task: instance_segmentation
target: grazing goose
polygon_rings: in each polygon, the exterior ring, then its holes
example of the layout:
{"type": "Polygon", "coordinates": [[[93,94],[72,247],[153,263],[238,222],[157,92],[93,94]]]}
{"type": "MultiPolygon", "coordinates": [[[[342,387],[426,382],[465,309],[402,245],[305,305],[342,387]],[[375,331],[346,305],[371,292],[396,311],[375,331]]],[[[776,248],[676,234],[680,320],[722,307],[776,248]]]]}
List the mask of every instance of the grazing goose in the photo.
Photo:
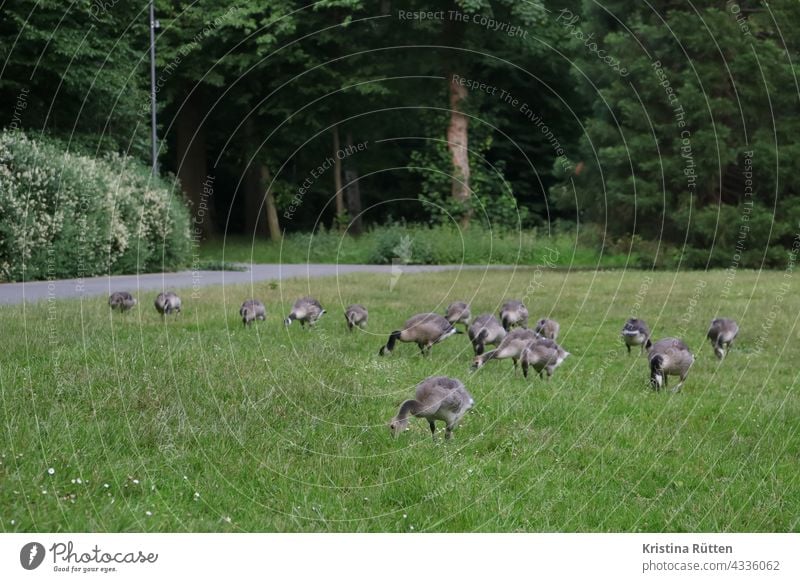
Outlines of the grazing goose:
{"type": "Polygon", "coordinates": [[[109,298],[108,303],[112,310],[118,310],[125,312],[133,308],[138,302],[128,291],[119,291],[111,294],[109,298]]]}
{"type": "Polygon", "coordinates": [[[354,304],[347,307],[345,311],[345,316],[348,328],[351,331],[357,326],[362,329],[365,327],[368,321],[368,312],[366,308],[359,304],[354,304]]]}
{"type": "Polygon", "coordinates": [[[652,343],[650,339],[651,335],[650,331],[645,321],[637,318],[629,318],[622,329],[621,336],[623,339],[630,355],[632,346],[641,346],[642,353],[651,347],[652,343]]]}
{"type": "Polygon", "coordinates": [[[708,331],[707,336],[711,343],[717,357],[722,360],[728,352],[730,346],[738,334],[739,330],[738,324],[734,320],[725,318],[719,318],[713,320],[708,331]]]}
{"type": "Polygon", "coordinates": [[[475,357],[473,362],[472,369],[476,370],[480,368],[492,359],[501,359],[512,358],[515,370],[516,371],[518,361],[523,351],[532,340],[540,339],[541,337],[532,330],[526,329],[516,329],[509,332],[496,348],[475,357]]]}
{"type": "Polygon", "coordinates": [[[557,340],[560,330],[560,324],[556,321],[551,319],[543,318],[538,321],[535,328],[536,333],[545,338],[555,341],[557,340]]]}
{"type": "Polygon", "coordinates": [[[662,386],[666,387],[668,375],[676,375],[680,376],[680,381],[672,391],[679,392],[694,361],[694,357],[687,346],[682,340],[674,338],[665,338],[653,344],[649,350],[649,359],[651,374],[651,386],[658,391],[662,386]]]}
{"type": "Polygon", "coordinates": [[[536,372],[542,377],[543,372],[547,372],[547,380],[549,380],[556,368],[560,366],[570,353],[566,351],[554,341],[547,338],[530,341],[527,346],[523,351],[520,357],[524,377],[528,377],[528,371],[529,367],[533,367],[536,372]]]}
{"type": "Polygon", "coordinates": [[[163,316],[173,313],[181,313],[181,300],[179,296],[173,292],[162,292],[157,295],[154,304],[157,311],[163,316]]]}
{"type": "Polygon", "coordinates": [[[404,401],[400,406],[398,414],[390,423],[390,428],[393,436],[397,437],[399,433],[407,429],[409,415],[427,419],[433,436],[435,439],[435,420],[441,420],[446,423],[445,438],[450,439],[454,428],[467,411],[473,407],[474,401],[465,388],[463,383],[456,379],[443,376],[432,376],[424,380],[417,385],[414,399],[404,401]]]}
{"type": "Polygon", "coordinates": [[[298,320],[303,328],[307,322],[312,328],[318,320],[326,311],[316,299],[309,297],[304,297],[299,299],[295,302],[291,312],[286,318],[284,322],[286,326],[291,325],[294,320],[298,320]]]}
{"type": "Polygon", "coordinates": [[[240,309],[239,313],[242,318],[243,325],[246,326],[250,325],[253,321],[258,320],[264,321],[266,318],[266,310],[264,305],[261,301],[254,299],[251,299],[244,301],[240,309]]]}
{"type": "Polygon", "coordinates": [[[505,338],[507,333],[495,316],[491,314],[484,314],[477,317],[468,330],[469,338],[473,345],[476,355],[480,355],[484,353],[486,344],[490,344],[496,346],[505,338]]]}
{"type": "Polygon", "coordinates": [[[529,314],[527,309],[522,302],[515,300],[509,300],[504,303],[500,311],[500,318],[503,326],[508,332],[512,327],[519,326],[523,328],[527,328],[529,314]]]}
{"type": "Polygon", "coordinates": [[[458,332],[443,316],[433,313],[424,313],[415,315],[408,319],[401,330],[392,332],[386,345],[381,348],[379,352],[381,356],[391,353],[397,341],[417,343],[422,355],[429,354],[431,346],[458,332]]]}
{"type": "Polygon", "coordinates": [[[445,317],[450,324],[454,325],[457,323],[463,323],[466,329],[468,328],[471,317],[471,313],[469,305],[467,303],[458,301],[450,304],[447,309],[445,317]]]}

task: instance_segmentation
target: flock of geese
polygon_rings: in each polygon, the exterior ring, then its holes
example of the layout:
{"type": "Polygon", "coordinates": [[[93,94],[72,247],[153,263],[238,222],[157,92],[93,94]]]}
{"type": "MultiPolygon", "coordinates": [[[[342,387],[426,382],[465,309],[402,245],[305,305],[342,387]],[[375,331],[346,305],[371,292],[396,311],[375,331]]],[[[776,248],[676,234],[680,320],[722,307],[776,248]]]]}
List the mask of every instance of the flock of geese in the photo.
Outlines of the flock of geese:
{"type": "MultiPolygon", "coordinates": [[[[508,300],[501,307],[498,318],[492,313],[481,314],[473,320],[469,305],[459,301],[449,305],[444,316],[434,313],[419,313],[406,320],[401,329],[391,332],[387,342],[378,352],[382,357],[391,354],[398,342],[416,343],[423,356],[429,355],[432,346],[456,334],[464,334],[455,326],[462,323],[476,354],[471,369],[475,371],[493,360],[512,359],[515,373],[520,365],[525,379],[532,368],[540,377],[549,379],[570,354],[556,342],[561,328],[557,321],[547,318],[539,319],[531,330],[528,326],[529,311],[520,300],[508,300]],[[487,352],[486,345],[495,347],[487,352]]],[[[394,436],[407,429],[410,416],[426,419],[435,437],[437,419],[445,423],[445,439],[451,438],[452,432],[465,413],[473,407],[474,400],[460,380],[444,376],[430,376],[416,385],[415,398],[403,401],[389,426],[394,436]]],[[[633,347],[640,347],[641,353],[647,353],[652,389],[659,390],[667,385],[668,375],[679,376],[679,382],[672,391],[679,392],[694,361],[694,356],[682,339],[668,337],[652,343],[649,327],[643,319],[629,318],[623,326],[621,336],[630,355],[633,347]]],[[[713,320],[707,334],[717,357],[723,360],[739,331],[738,325],[733,319],[719,318],[713,320]]],[[[284,321],[286,327],[297,321],[312,328],[326,311],[315,298],[304,297],[297,300],[284,321]]],[[[266,308],[260,300],[250,299],[243,302],[239,311],[244,326],[266,319],[266,308]]],[[[155,308],[162,317],[181,312],[181,298],[173,292],[158,293],[154,302],[155,308]]],[[[352,332],[354,328],[364,329],[368,321],[368,311],[363,305],[354,304],[347,307],[344,313],[347,328],[352,332]]],[[[111,293],[108,302],[112,310],[128,311],[138,303],[128,291],[111,293]]]]}

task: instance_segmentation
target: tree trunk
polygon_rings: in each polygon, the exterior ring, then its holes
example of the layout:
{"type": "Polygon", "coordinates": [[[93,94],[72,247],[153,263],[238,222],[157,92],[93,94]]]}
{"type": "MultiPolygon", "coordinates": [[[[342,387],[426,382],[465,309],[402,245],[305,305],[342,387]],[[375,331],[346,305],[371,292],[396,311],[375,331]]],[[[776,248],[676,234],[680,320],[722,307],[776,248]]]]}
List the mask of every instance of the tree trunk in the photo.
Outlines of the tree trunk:
{"type": "MultiPolygon", "coordinates": [[[[353,156],[349,157],[346,165],[345,176],[347,200],[347,211],[350,217],[351,221],[349,228],[350,232],[354,235],[360,235],[363,231],[363,225],[361,213],[362,208],[358,175],[353,156]]],[[[353,145],[352,132],[348,131],[346,135],[346,143],[348,151],[354,151],[353,145]]]]}
{"type": "Polygon", "coordinates": [[[279,242],[281,237],[280,226],[273,192],[270,187],[271,177],[267,165],[257,159],[252,162],[245,178],[245,208],[246,232],[251,234],[256,238],[268,236],[274,242],[279,242]]]}
{"type": "Polygon", "coordinates": [[[252,161],[246,171],[243,191],[244,195],[245,232],[253,237],[258,238],[265,237],[267,233],[265,214],[263,210],[264,194],[264,187],[261,174],[261,165],[257,159],[252,161]]]}
{"type": "Polygon", "coordinates": [[[271,178],[267,165],[262,162],[260,169],[261,182],[265,193],[265,200],[267,223],[270,239],[274,242],[279,242],[281,238],[281,234],[278,216],[275,201],[274,194],[270,186],[271,178]]]}
{"type": "Polygon", "coordinates": [[[265,216],[263,209],[264,201],[264,188],[261,176],[261,164],[258,157],[260,147],[256,134],[255,124],[253,116],[248,116],[244,123],[243,130],[245,150],[244,159],[250,161],[245,171],[243,193],[245,232],[256,238],[266,237],[267,232],[265,216]]]}
{"type": "Polygon", "coordinates": [[[447,134],[448,147],[450,151],[453,167],[453,175],[451,185],[451,194],[454,199],[465,206],[461,220],[462,227],[468,226],[472,213],[469,208],[470,190],[469,184],[470,180],[470,170],[468,154],[468,118],[462,111],[462,102],[467,98],[467,89],[455,81],[457,75],[450,73],[449,78],[450,96],[449,101],[451,113],[447,134]]]}
{"type": "Polygon", "coordinates": [[[335,222],[337,227],[342,229],[344,214],[345,212],[343,187],[342,182],[342,161],[339,156],[340,147],[340,143],[338,125],[334,125],[332,130],[333,136],[334,179],[335,195],[336,217],[335,222]]]}
{"type": "Polygon", "coordinates": [[[176,133],[176,159],[177,172],[183,191],[192,206],[193,230],[200,232],[205,237],[212,236],[215,230],[212,216],[213,200],[213,178],[207,175],[205,134],[206,128],[203,122],[204,108],[204,101],[197,88],[186,99],[178,111],[175,123],[176,133]]]}
{"type": "Polygon", "coordinates": [[[270,186],[271,178],[267,164],[261,159],[259,150],[260,146],[257,139],[254,119],[251,115],[246,121],[243,129],[245,142],[247,146],[246,155],[254,157],[247,170],[245,178],[244,191],[245,222],[246,232],[251,233],[256,237],[265,237],[269,235],[270,239],[276,242],[280,241],[281,233],[274,196],[270,186]]]}

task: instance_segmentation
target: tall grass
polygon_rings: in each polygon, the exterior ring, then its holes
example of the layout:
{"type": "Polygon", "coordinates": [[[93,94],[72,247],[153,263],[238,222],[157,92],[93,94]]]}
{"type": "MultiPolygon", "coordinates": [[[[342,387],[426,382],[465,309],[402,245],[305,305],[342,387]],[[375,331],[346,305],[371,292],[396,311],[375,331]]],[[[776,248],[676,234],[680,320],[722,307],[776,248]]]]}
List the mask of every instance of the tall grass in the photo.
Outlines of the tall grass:
{"type": "Polygon", "coordinates": [[[493,265],[506,264],[568,266],[581,268],[604,267],[619,267],[644,262],[639,253],[628,254],[628,248],[604,246],[602,238],[592,229],[582,231],[579,236],[567,230],[548,233],[535,229],[518,231],[489,230],[476,226],[462,231],[448,226],[396,225],[375,228],[357,237],[333,231],[287,234],[281,243],[276,244],[266,240],[238,236],[206,241],[201,248],[201,256],[206,259],[239,262],[272,263],[302,263],[306,262],[360,264],[454,264],[493,265]]]}

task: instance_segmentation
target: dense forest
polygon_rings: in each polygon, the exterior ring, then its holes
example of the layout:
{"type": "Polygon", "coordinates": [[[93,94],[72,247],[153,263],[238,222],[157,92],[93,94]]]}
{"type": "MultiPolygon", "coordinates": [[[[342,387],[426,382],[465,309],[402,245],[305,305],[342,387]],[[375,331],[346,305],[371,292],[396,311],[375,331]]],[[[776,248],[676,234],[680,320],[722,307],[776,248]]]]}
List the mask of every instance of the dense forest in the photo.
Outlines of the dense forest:
{"type": "MultiPolygon", "coordinates": [[[[755,266],[780,266],[800,225],[800,156],[798,140],[798,44],[792,32],[800,26],[800,5],[794,0],[692,3],[679,0],[632,2],[477,0],[399,1],[323,0],[313,3],[261,0],[222,1],[155,1],[155,86],[159,178],[180,187],[204,239],[231,233],[278,240],[284,232],[343,229],[353,236],[382,224],[453,224],[463,228],[589,230],[609,249],[646,251],[655,267],[671,260],[692,267],[755,266]]],[[[0,98],[5,105],[2,125],[91,156],[122,154],[151,163],[150,7],[147,2],[19,0],[0,7],[0,98]]]]}

